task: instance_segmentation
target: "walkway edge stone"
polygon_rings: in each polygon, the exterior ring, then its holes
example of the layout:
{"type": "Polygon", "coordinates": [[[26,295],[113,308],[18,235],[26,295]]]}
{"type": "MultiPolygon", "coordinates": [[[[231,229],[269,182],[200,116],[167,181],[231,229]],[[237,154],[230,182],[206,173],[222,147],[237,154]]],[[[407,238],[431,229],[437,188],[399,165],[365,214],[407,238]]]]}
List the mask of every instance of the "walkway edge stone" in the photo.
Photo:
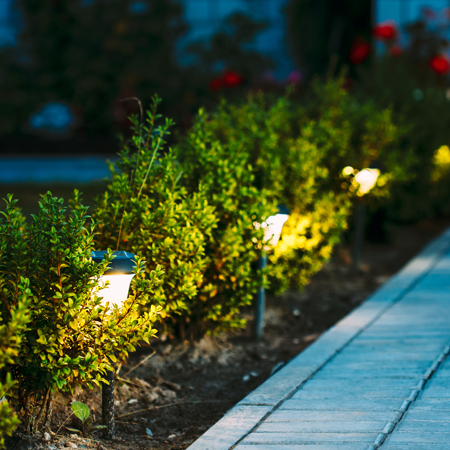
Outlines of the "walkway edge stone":
{"type": "Polygon", "coordinates": [[[256,427],[269,414],[278,407],[280,403],[289,398],[310,378],[357,336],[374,322],[385,312],[398,301],[428,273],[445,253],[450,245],[450,228],[425,248],[399,272],[391,278],[356,309],[323,334],[312,344],[225,414],[226,415],[189,447],[188,450],[230,450],[256,427]]]}

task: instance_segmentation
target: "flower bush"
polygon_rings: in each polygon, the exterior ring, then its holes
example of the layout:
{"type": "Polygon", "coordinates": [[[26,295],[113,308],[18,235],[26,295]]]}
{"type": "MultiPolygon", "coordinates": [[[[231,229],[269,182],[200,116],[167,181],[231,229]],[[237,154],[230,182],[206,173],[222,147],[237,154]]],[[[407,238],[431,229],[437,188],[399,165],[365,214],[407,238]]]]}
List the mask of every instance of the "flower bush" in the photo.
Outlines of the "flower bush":
{"type": "Polygon", "coordinates": [[[105,371],[112,370],[108,357],[115,361],[119,358],[125,358],[142,340],[146,341],[156,333],[152,326],[160,307],[154,307],[140,315],[138,309],[141,304],[147,304],[159,283],[160,267],[145,276],[143,260],[138,258],[130,295],[122,306],[101,303],[101,290],[97,290],[100,276],[104,273],[112,257],[110,252],[102,264],[95,263],[90,256],[94,248],[95,224],[89,224],[86,207],[81,205],[77,191],[69,209],[63,206],[63,201],[48,193],[42,196],[38,213],[27,223],[16,207],[13,198],[9,195],[0,225],[0,263],[1,293],[0,314],[4,319],[13,311],[20,311],[20,306],[25,299],[28,303],[27,312],[32,326],[25,326],[21,333],[21,342],[14,361],[6,366],[12,374],[15,383],[11,388],[12,397],[21,408],[21,419],[26,432],[30,434],[49,429],[54,395],[57,391],[66,392],[83,383],[92,388],[92,383],[99,384],[105,371]]]}

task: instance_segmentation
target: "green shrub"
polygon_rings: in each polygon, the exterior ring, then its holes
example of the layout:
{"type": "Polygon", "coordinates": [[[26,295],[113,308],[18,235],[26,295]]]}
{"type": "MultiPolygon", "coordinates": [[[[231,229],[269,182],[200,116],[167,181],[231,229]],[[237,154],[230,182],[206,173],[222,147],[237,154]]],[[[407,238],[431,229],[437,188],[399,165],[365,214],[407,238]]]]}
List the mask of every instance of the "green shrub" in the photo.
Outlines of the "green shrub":
{"type": "Polygon", "coordinates": [[[284,204],[292,211],[284,228],[282,241],[278,245],[269,255],[269,259],[273,264],[268,272],[273,291],[281,292],[290,287],[297,288],[305,285],[313,273],[319,269],[324,261],[329,258],[332,249],[346,225],[345,219],[349,206],[346,197],[340,192],[336,194],[322,188],[329,178],[329,172],[325,164],[326,148],[318,146],[313,142],[311,124],[306,124],[301,130],[298,109],[288,98],[281,98],[272,102],[261,94],[237,105],[223,102],[220,107],[208,120],[204,119],[200,122],[210,140],[218,139],[224,149],[235,148],[247,159],[240,164],[250,164],[254,186],[260,192],[265,192],[271,202],[277,204],[284,204]]]}
{"type": "Polygon", "coordinates": [[[399,152],[398,147],[408,129],[402,124],[397,124],[393,110],[387,106],[382,107],[370,99],[362,99],[351,94],[343,88],[343,78],[337,78],[324,81],[316,80],[312,86],[311,95],[306,98],[301,121],[311,125],[312,129],[311,136],[316,145],[326,148],[326,158],[324,162],[330,173],[330,180],[338,190],[338,185],[351,196],[359,193],[357,187],[352,176],[343,175],[343,168],[350,166],[359,171],[365,168],[376,167],[381,171],[376,187],[370,192],[372,196],[384,197],[388,195],[394,181],[405,180],[410,176],[409,170],[414,160],[414,155],[407,149],[399,152]]]}
{"type": "MultiPolygon", "coordinates": [[[[8,306],[7,310],[0,315],[0,373],[4,382],[0,384],[0,448],[4,448],[4,436],[11,434],[20,422],[17,417],[6,400],[14,385],[11,375],[8,371],[5,375],[5,366],[15,364],[21,342],[21,336],[24,327],[29,319],[26,310],[29,295],[27,282],[24,280],[16,284],[15,296],[17,300],[15,308],[8,306]]],[[[4,279],[0,273],[0,296],[2,303],[4,300],[3,295],[4,283],[4,279]]],[[[6,242],[0,241],[0,259],[4,251],[8,251],[6,242]]]]}
{"type": "Polygon", "coordinates": [[[379,110],[372,104],[358,102],[341,87],[343,80],[329,80],[325,83],[317,81],[310,96],[299,104],[291,94],[277,100],[263,95],[250,96],[248,100],[237,105],[224,102],[209,120],[203,120],[205,129],[225,146],[235,146],[247,154],[254,174],[254,184],[258,189],[267,191],[270,201],[287,205],[292,212],[283,230],[282,240],[269,256],[273,266],[269,272],[272,289],[279,293],[288,288],[296,289],[303,287],[328,258],[346,226],[351,204],[350,200],[358,193],[358,185],[354,180],[354,173],[380,160],[384,163],[381,179],[382,188],[373,190],[380,195],[387,191],[390,180],[402,175],[401,166],[389,151],[391,145],[398,137],[398,131],[392,123],[391,110],[379,110]],[[350,164],[355,169],[350,176],[343,176],[342,169],[350,164]]]}
{"type": "MultiPolygon", "coordinates": [[[[403,158],[409,177],[405,179],[396,180],[390,190],[391,195],[387,207],[389,219],[399,222],[411,222],[439,214],[442,208],[446,209],[446,200],[433,186],[434,154],[441,146],[450,144],[450,133],[447,120],[450,116],[450,103],[447,97],[446,82],[442,76],[434,74],[424,58],[434,56],[430,52],[434,47],[427,48],[427,52],[419,51],[413,47],[404,49],[403,55],[395,58],[386,54],[374,60],[370,68],[362,71],[352,90],[357,97],[365,101],[369,99],[380,108],[390,108],[393,113],[393,121],[396,126],[405,130],[392,152],[403,158]]],[[[427,36],[423,41],[424,46],[428,47],[429,40],[427,36]]]]}
{"type": "Polygon", "coordinates": [[[159,268],[145,277],[143,261],[138,259],[131,288],[131,294],[122,307],[101,305],[101,292],[96,287],[109,262],[112,258],[109,253],[102,264],[95,263],[90,256],[94,246],[95,226],[88,223],[87,209],[80,204],[79,195],[75,191],[75,197],[69,208],[64,207],[63,201],[48,193],[42,196],[39,211],[28,225],[16,209],[12,196],[8,196],[4,217],[0,223],[0,275],[2,287],[1,317],[6,317],[8,311],[16,308],[24,295],[29,299],[28,312],[31,324],[23,330],[21,343],[15,363],[9,366],[16,383],[11,389],[23,412],[23,422],[26,432],[32,433],[49,428],[52,409],[52,401],[56,391],[70,391],[84,382],[92,389],[92,383],[99,384],[106,370],[112,370],[108,356],[113,360],[126,357],[129,351],[134,351],[139,341],[148,339],[155,334],[152,325],[158,311],[157,306],[140,316],[138,312],[139,305],[148,301],[158,283],[161,272],[159,268]]]}
{"type": "Polygon", "coordinates": [[[189,334],[198,337],[206,333],[241,327],[246,323],[240,314],[243,307],[251,304],[261,279],[261,274],[255,266],[260,254],[263,240],[263,229],[254,227],[254,222],[262,222],[276,211],[276,204],[269,199],[269,192],[264,189],[258,189],[248,147],[241,145],[241,142],[227,141],[221,142],[209,125],[214,118],[201,109],[193,127],[180,141],[177,147],[177,153],[184,171],[183,182],[189,192],[197,192],[200,188],[214,209],[217,225],[206,238],[205,251],[207,261],[202,280],[190,319],[189,334]]]}
{"type": "Polygon", "coordinates": [[[205,254],[205,244],[216,224],[214,209],[207,201],[202,187],[189,193],[183,185],[184,169],[178,163],[172,150],[165,148],[165,141],[172,123],[168,119],[162,127],[155,124],[161,118],[155,113],[159,100],[155,97],[152,109],[147,115],[145,123],[139,123],[138,119],[133,117],[134,133],[130,140],[122,143],[122,148],[117,163],[110,166],[112,178],[107,185],[107,190],[103,196],[97,199],[97,208],[93,217],[100,222],[99,229],[100,233],[96,238],[98,246],[122,249],[143,255],[147,261],[147,269],[151,270],[161,265],[165,272],[162,283],[152,300],[164,306],[163,315],[170,315],[172,324],[183,340],[185,336],[185,328],[195,314],[197,303],[198,287],[202,285],[204,272],[209,263],[208,258],[205,254]]]}
{"type": "Polygon", "coordinates": [[[361,195],[361,189],[353,176],[360,170],[377,164],[381,169],[378,185],[371,192],[378,196],[386,195],[393,180],[405,176],[403,159],[398,153],[392,153],[392,146],[399,137],[400,130],[393,124],[391,110],[377,108],[374,103],[358,101],[342,88],[342,80],[315,81],[311,95],[299,103],[292,94],[276,99],[262,95],[250,96],[247,101],[237,104],[223,102],[219,108],[208,120],[204,119],[200,122],[210,140],[217,139],[225,147],[235,147],[246,154],[254,175],[254,186],[267,192],[269,201],[285,204],[292,212],[284,227],[282,239],[278,245],[268,256],[273,265],[269,271],[272,290],[279,292],[289,288],[302,288],[330,256],[343,231],[346,227],[352,199],[355,195],[361,195]],[[350,165],[354,168],[351,174],[343,175],[342,170],[350,165]]]}

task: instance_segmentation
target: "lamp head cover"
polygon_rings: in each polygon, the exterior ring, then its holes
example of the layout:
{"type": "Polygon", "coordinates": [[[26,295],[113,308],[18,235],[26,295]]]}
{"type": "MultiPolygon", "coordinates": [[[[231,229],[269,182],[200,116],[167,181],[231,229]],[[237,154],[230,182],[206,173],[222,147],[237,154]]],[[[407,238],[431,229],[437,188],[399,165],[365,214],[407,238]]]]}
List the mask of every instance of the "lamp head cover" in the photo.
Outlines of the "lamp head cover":
{"type": "MultiPolygon", "coordinates": [[[[105,270],[105,275],[133,274],[133,269],[136,264],[135,255],[131,253],[123,251],[116,251],[112,253],[115,257],[111,260],[106,271],[105,270]]],[[[91,254],[93,261],[100,263],[103,261],[107,251],[92,251],[91,254]]]]}
{"type": "Polygon", "coordinates": [[[284,205],[279,205],[277,206],[278,212],[278,214],[290,215],[290,210],[284,205]]]}

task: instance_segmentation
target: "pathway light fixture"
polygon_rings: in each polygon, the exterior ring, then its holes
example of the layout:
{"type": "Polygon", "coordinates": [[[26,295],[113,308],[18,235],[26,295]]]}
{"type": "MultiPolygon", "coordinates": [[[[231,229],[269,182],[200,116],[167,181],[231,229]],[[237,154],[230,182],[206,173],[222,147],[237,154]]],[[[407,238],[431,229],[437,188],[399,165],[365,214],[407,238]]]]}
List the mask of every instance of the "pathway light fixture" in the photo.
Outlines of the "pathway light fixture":
{"type": "MultiPolygon", "coordinates": [[[[124,251],[116,251],[112,253],[114,257],[109,264],[107,269],[100,279],[98,296],[102,297],[102,305],[115,304],[121,307],[128,297],[128,293],[132,278],[134,277],[133,269],[135,265],[135,255],[124,251]]],[[[104,437],[107,439],[114,439],[115,435],[114,410],[114,371],[108,371],[105,377],[109,384],[102,383],[102,424],[106,427],[104,431],[104,437]]],[[[93,251],[91,257],[96,263],[101,263],[107,253],[106,251],[93,251]]],[[[112,359],[108,361],[113,365],[112,359]]]]}
{"type": "MultiPolygon", "coordinates": [[[[358,202],[355,221],[355,234],[353,250],[353,268],[355,271],[359,269],[361,257],[361,250],[364,233],[365,211],[365,204],[362,200],[358,202]]],[[[358,186],[357,192],[357,196],[361,198],[372,190],[376,184],[381,171],[376,168],[366,168],[356,173],[354,179],[358,186]]]]}
{"type": "MultiPolygon", "coordinates": [[[[266,268],[267,264],[267,252],[273,248],[278,244],[284,224],[288,220],[290,211],[285,206],[279,205],[277,214],[270,216],[262,223],[255,222],[254,225],[256,229],[263,228],[264,230],[264,238],[263,245],[259,262],[259,268],[262,270],[266,268]]],[[[265,300],[265,289],[262,284],[261,284],[258,290],[256,301],[255,316],[255,338],[258,340],[262,339],[264,326],[265,300]]]]}

